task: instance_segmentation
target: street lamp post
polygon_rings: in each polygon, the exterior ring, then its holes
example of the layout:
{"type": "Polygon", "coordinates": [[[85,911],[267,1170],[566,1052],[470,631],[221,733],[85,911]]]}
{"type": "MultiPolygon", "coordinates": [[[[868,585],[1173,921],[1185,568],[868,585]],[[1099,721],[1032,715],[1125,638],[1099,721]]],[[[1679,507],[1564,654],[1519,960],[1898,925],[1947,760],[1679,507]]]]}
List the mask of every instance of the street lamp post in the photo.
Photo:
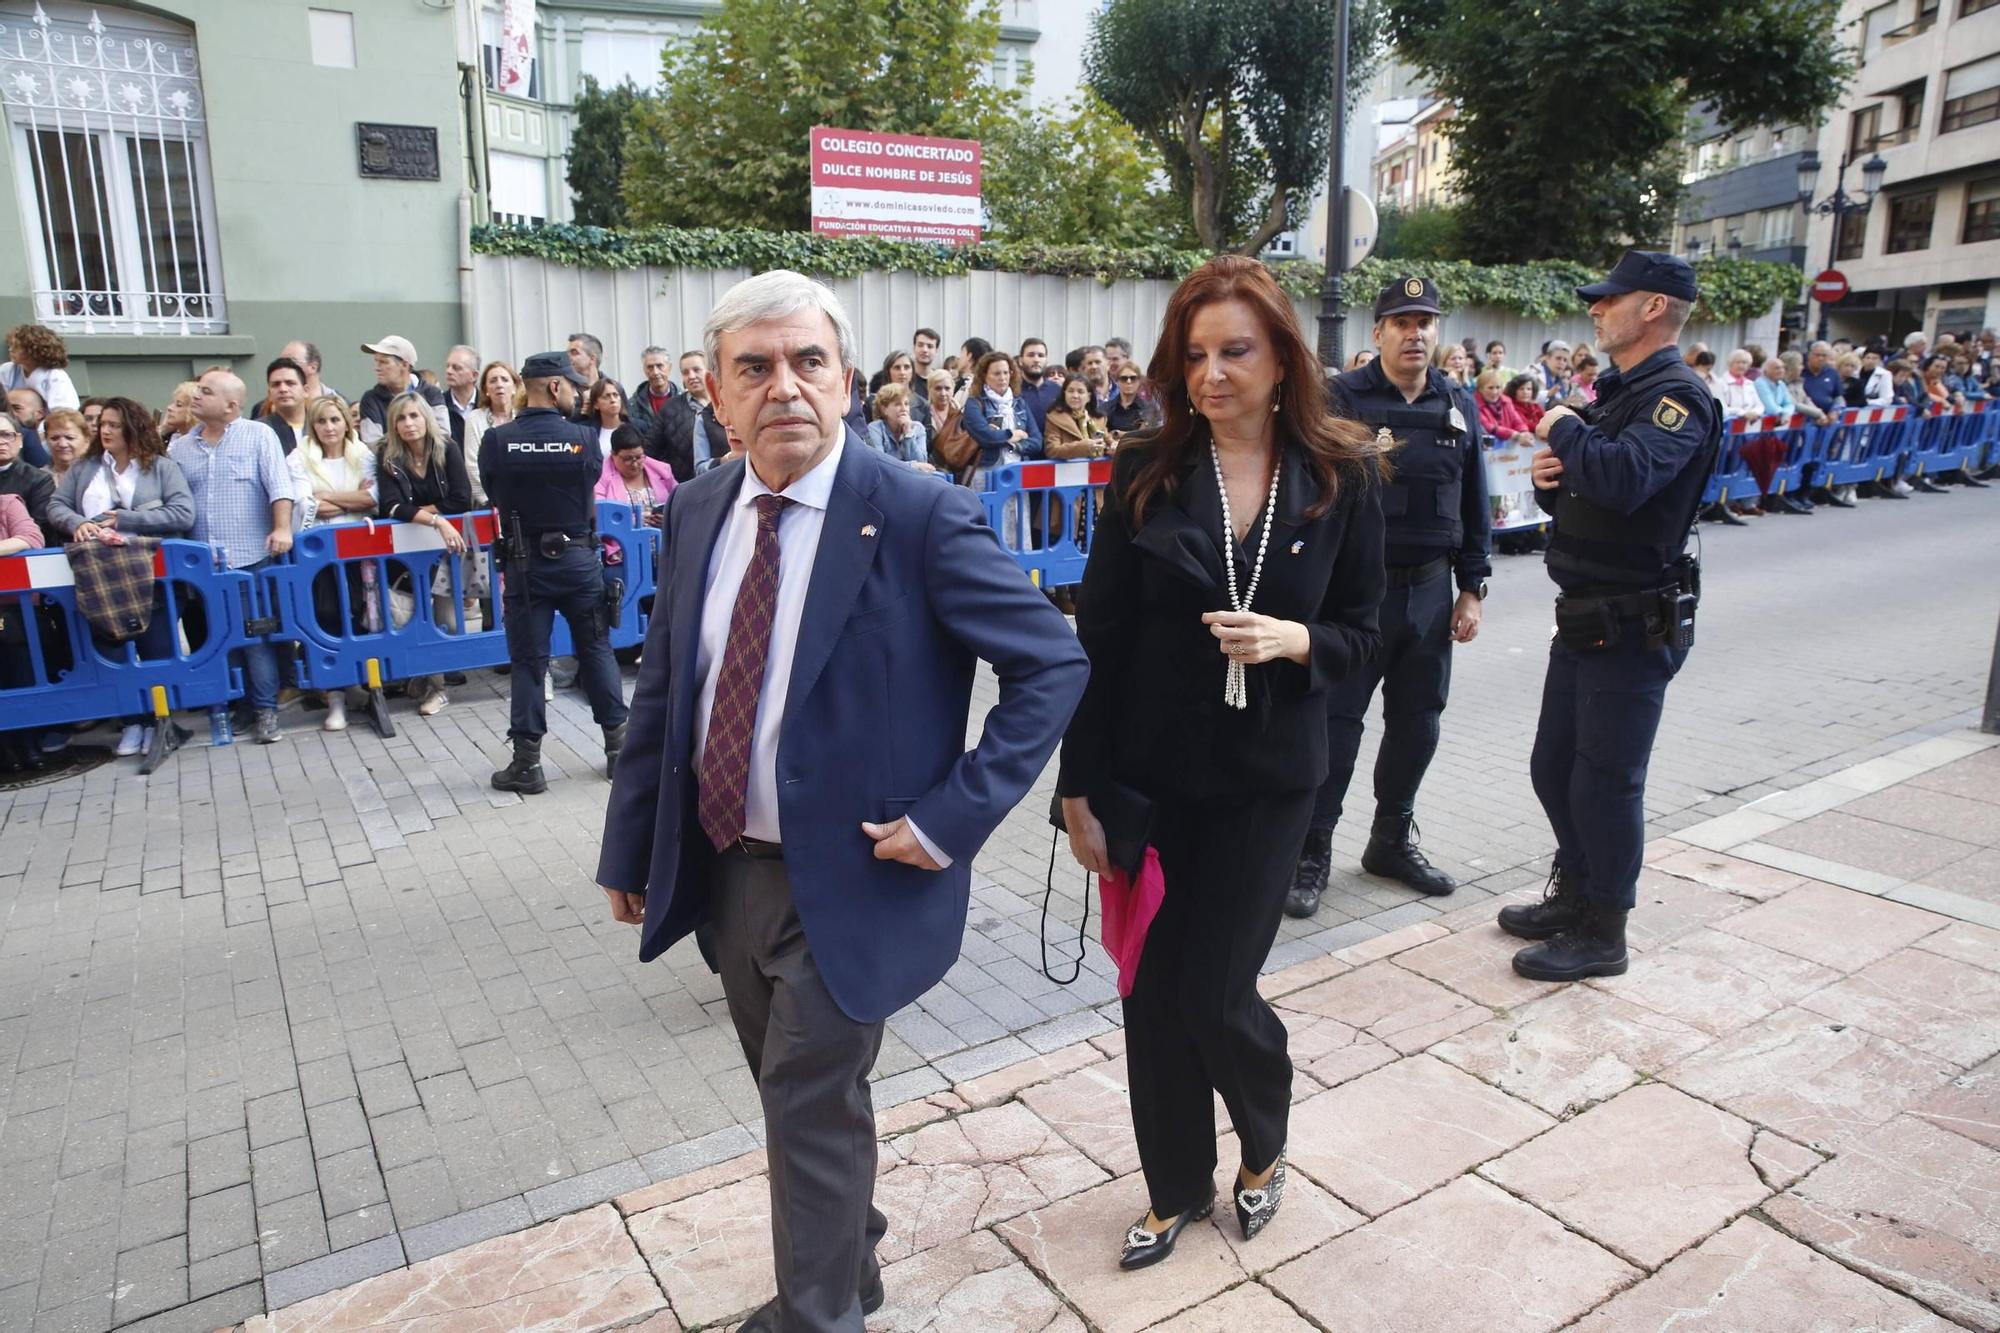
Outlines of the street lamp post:
{"type": "MultiPolygon", "coordinates": [[[[1832,195],[1814,204],[1812,197],[1821,166],[1817,152],[1809,148],[1800,159],[1797,172],[1799,202],[1807,211],[1832,219],[1828,267],[1832,269],[1837,262],[1842,220],[1845,216],[1867,212],[1880,190],[1887,165],[1879,153],[1873,153],[1863,164],[1863,195],[1856,199],[1845,192],[1845,175],[1854,160],[1852,146],[1841,159],[1832,195]]],[[[1828,305],[1821,300],[1816,338],[1823,341],[1828,338],[1828,305]]]]}
{"type": "Polygon", "coordinates": [[[1332,136],[1330,154],[1325,278],[1321,298],[1317,348],[1320,360],[1329,371],[1339,371],[1343,358],[1345,314],[1342,277],[1349,248],[1344,180],[1344,154],[1346,131],[1350,0],[1337,0],[1332,136]]]}

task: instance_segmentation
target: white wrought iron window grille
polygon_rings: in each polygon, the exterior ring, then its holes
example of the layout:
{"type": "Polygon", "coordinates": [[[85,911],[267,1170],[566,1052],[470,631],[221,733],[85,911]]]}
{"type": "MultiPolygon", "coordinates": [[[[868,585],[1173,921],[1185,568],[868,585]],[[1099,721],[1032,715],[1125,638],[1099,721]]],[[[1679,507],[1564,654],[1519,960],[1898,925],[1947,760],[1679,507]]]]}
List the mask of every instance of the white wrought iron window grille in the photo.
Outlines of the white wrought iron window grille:
{"type": "Polygon", "coordinates": [[[63,331],[89,333],[195,334],[227,331],[198,60],[191,29],[134,10],[37,1],[29,13],[14,5],[0,6],[0,98],[12,144],[37,320],[63,331]]]}

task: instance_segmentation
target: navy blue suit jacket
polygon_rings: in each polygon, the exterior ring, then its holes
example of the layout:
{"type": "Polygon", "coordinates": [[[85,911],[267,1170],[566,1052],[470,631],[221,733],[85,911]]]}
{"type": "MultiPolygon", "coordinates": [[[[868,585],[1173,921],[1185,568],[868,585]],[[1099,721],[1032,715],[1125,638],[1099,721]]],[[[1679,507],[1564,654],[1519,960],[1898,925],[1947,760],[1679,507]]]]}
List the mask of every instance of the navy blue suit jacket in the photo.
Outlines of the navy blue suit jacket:
{"type": "MultiPolygon", "coordinates": [[[[972,857],[1040,774],[1084,690],[1088,659],[1065,621],[1002,548],[971,492],[886,459],[850,433],[840,459],[805,601],[776,761],[784,856],[797,913],[824,981],[841,1010],[857,1021],[879,1021],[931,988],[957,959],[966,918],[972,857]],[[861,822],[885,822],[909,816],[953,863],[940,873],[877,859],[861,822]],[[992,663],[1001,689],[975,749],[965,749],[975,661],[992,663]]],[[[649,961],[704,922],[717,856],[696,819],[696,662],[709,559],[744,477],[739,459],[677,486],[669,501],[662,577],[607,814],[598,878],[604,887],[647,895],[639,957],[649,961]]]]}

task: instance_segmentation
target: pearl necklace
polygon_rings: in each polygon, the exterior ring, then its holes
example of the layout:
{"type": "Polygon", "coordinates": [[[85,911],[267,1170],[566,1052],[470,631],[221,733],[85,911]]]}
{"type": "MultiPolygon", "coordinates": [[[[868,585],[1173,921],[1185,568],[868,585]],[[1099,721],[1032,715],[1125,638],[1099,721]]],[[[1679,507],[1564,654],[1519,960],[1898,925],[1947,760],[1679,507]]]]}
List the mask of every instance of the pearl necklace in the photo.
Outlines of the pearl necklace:
{"type": "MultiPolygon", "coordinates": [[[[1211,451],[1222,509],[1225,569],[1230,607],[1238,613],[1248,611],[1258,588],[1267,550],[1278,491],[1281,460],[1274,460],[1263,525],[1256,556],[1247,588],[1239,599],[1235,563],[1236,540],[1230,503],[1218,450],[1212,440],[1211,451]]],[[[1247,708],[1247,688],[1244,664],[1233,655],[1227,663],[1224,697],[1226,706],[1240,710],[1247,708]]]]}

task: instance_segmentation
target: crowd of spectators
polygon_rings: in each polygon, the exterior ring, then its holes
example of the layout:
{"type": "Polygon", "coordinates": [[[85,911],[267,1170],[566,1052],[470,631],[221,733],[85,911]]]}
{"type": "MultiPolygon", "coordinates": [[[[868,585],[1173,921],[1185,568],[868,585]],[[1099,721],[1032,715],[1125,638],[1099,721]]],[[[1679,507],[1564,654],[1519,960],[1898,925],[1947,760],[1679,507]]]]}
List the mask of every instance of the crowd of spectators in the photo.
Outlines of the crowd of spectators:
{"type": "MultiPolygon", "coordinates": [[[[324,381],[322,351],[309,340],[291,341],[265,366],[259,394],[221,365],[175,387],[156,413],[127,398],[82,398],[70,376],[63,338],[40,324],[10,329],[0,373],[0,554],[56,543],[124,544],[135,539],[185,537],[212,544],[231,568],[254,570],[286,554],[299,528],[388,517],[435,527],[448,552],[464,548],[464,534],[443,518],[486,505],[476,461],[483,435],[521,410],[521,378],[514,364],[457,344],[430,371],[409,338],[393,333],[364,345],[376,382],[352,398],[324,381]]],[[[904,465],[973,486],[985,470],[1022,460],[1102,458],[1161,419],[1155,392],[1125,337],[1054,353],[1043,338],[1028,337],[1011,353],[973,335],[948,356],[938,330],[920,326],[866,378],[857,373],[847,420],[865,444],[904,465]]],[[[1897,345],[1830,340],[1774,355],[1750,345],[1721,357],[1699,343],[1685,351],[1730,418],[1800,416],[1819,423],[1843,407],[1908,405],[1923,413],[1959,412],[2000,393],[2000,360],[1992,328],[1967,341],[1912,332],[1897,345]]],[[[673,486],[742,453],[709,402],[703,353],[646,346],[630,391],[605,372],[603,341],[580,331],[566,342],[571,367],[590,384],[579,397],[578,417],[599,429],[605,460],[598,497],[632,505],[639,521],[658,526],[673,486]]],[[[1439,347],[1435,361],[1495,447],[1533,447],[1536,423],[1551,406],[1592,403],[1602,365],[1592,349],[1551,338],[1523,368],[1510,367],[1506,343],[1468,338],[1439,347]]],[[[466,561],[456,590],[441,563],[432,588],[411,587],[407,571],[377,589],[368,566],[314,588],[315,609],[326,621],[346,615],[355,629],[405,623],[425,596],[462,633],[493,614],[482,562],[466,561]]],[[[244,660],[254,739],[278,740],[282,655],[258,646],[244,660]]],[[[1745,450],[1763,493],[1704,514],[1725,523],[1772,512],[1809,513],[1812,498],[1768,492],[1780,456],[1745,450]]],[[[1933,478],[1902,478],[1815,494],[1834,505],[1937,488],[1933,478]]],[[[135,645],[143,656],[171,656],[178,627],[159,617],[135,645]]],[[[152,743],[147,718],[123,725],[116,751],[136,754],[152,743]]],[[[446,678],[411,684],[425,715],[446,706],[446,678]]],[[[0,768],[33,762],[37,745],[0,737],[0,768]]],[[[328,730],[346,726],[345,698],[333,691],[324,697],[328,730]]],[[[19,614],[0,620],[0,651],[26,629],[19,614]]],[[[23,683],[9,650],[0,685],[23,683]]]]}

